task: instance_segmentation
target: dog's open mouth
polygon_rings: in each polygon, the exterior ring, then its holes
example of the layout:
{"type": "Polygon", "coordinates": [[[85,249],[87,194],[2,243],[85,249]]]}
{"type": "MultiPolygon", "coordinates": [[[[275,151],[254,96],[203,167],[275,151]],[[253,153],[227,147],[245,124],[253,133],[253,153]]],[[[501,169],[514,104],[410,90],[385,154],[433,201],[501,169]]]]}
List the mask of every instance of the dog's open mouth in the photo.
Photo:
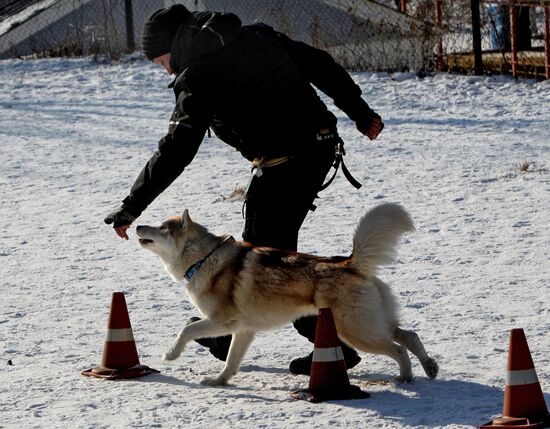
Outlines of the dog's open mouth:
{"type": "Polygon", "coordinates": [[[154,242],[153,240],[149,239],[140,238],[139,241],[140,245],[146,245],[154,242]]]}

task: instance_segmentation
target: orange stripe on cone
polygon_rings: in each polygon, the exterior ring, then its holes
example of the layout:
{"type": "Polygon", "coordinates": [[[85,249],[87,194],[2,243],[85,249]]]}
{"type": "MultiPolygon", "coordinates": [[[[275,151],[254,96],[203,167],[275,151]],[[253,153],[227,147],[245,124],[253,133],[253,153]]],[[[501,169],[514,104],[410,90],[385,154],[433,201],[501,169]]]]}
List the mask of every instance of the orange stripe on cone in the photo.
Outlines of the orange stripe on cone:
{"type": "Polygon", "coordinates": [[[312,402],[320,402],[339,399],[360,399],[370,397],[369,393],[363,391],[358,387],[350,384],[344,360],[331,309],[325,308],[319,310],[310,378],[308,389],[293,392],[289,395],[295,399],[303,399],[312,402]]]}
{"type": "Polygon", "coordinates": [[[108,325],[107,334],[104,344],[101,366],[96,367],[82,372],[82,375],[106,379],[122,379],[135,378],[154,373],[158,373],[159,371],[140,364],[124,295],[121,291],[113,293],[108,325]]]}
{"type": "Polygon", "coordinates": [[[513,329],[510,333],[508,363],[504,393],[503,416],[479,427],[483,428],[525,428],[534,429],[550,427],[550,415],[548,411],[540,384],[538,380],[530,352],[523,329],[513,329]]]}

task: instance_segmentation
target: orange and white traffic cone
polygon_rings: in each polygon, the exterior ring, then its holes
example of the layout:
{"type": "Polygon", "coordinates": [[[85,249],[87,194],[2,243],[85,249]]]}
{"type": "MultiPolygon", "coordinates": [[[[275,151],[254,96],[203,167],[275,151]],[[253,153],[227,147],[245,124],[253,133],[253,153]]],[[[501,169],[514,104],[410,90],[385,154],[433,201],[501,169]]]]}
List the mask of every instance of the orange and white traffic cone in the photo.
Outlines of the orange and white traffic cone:
{"type": "Polygon", "coordinates": [[[112,297],[112,301],[108,324],[107,336],[105,341],[101,365],[97,367],[81,372],[82,375],[111,380],[118,379],[127,379],[140,377],[153,373],[159,373],[159,371],[140,364],[127,309],[124,293],[120,292],[115,292],[112,297]]]}
{"type": "Polygon", "coordinates": [[[510,335],[508,365],[506,376],[504,394],[503,416],[481,426],[479,428],[500,428],[504,429],[515,428],[527,428],[531,429],[550,427],[550,415],[546,406],[542,390],[536,374],[533,362],[523,329],[512,329],[510,335]]]}
{"type": "Polygon", "coordinates": [[[307,400],[314,403],[330,400],[357,399],[369,398],[370,394],[363,391],[358,387],[350,384],[340,343],[337,333],[331,309],[325,308],[319,310],[309,385],[308,389],[299,390],[290,394],[291,398],[307,400]]]}

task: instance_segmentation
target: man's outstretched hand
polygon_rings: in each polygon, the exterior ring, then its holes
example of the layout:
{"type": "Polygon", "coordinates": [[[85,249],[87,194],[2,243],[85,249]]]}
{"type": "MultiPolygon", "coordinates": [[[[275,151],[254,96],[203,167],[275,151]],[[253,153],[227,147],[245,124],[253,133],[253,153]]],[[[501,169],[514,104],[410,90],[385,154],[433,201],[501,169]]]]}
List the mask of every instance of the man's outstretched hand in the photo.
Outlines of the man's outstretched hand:
{"type": "Polygon", "coordinates": [[[128,240],[129,238],[127,234],[127,231],[131,224],[136,218],[136,217],[129,212],[129,211],[123,206],[110,213],[106,216],[104,220],[106,224],[113,224],[113,227],[117,235],[121,238],[128,240]]]}

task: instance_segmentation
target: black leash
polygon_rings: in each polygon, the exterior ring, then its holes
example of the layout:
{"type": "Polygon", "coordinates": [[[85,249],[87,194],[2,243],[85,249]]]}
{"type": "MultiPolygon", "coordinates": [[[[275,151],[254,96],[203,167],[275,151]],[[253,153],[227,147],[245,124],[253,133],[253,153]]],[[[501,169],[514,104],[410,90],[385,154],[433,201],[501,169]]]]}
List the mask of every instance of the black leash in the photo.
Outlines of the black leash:
{"type": "Polygon", "coordinates": [[[333,166],[335,169],[334,173],[330,179],[324,184],[322,186],[320,190],[321,191],[327,188],[333,181],[338,171],[339,167],[341,163],[343,173],[346,178],[350,183],[353,186],[357,189],[361,188],[362,184],[355,179],[351,174],[345,165],[343,157],[345,154],[344,143],[342,139],[338,136],[338,142],[336,146],[336,153],[335,160],[333,166]]]}

